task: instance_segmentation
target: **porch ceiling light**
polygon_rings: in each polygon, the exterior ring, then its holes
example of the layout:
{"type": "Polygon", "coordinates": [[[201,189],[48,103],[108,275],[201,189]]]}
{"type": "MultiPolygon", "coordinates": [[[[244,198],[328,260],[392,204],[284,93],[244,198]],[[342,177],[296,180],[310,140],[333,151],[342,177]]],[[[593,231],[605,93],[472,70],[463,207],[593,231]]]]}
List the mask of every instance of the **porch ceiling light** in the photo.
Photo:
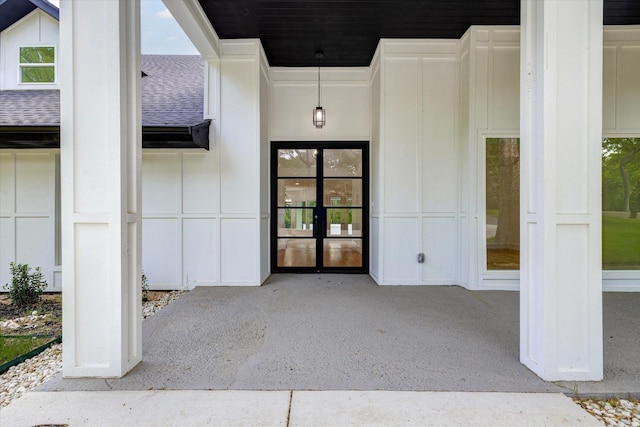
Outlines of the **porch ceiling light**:
{"type": "Polygon", "coordinates": [[[321,107],[320,88],[320,61],[324,56],[323,52],[320,50],[315,53],[316,60],[318,58],[318,105],[313,111],[313,123],[315,127],[319,129],[323,127],[326,123],[326,114],[325,110],[321,107]]]}

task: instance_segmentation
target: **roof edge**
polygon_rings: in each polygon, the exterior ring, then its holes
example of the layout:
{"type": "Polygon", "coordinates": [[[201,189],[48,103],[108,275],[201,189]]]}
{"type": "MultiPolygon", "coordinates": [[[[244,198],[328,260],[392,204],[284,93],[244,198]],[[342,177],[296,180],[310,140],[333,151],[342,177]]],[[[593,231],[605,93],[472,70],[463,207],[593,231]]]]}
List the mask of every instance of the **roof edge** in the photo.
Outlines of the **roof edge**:
{"type": "MultiPolygon", "coordinates": [[[[211,119],[207,119],[202,122],[191,126],[169,126],[165,127],[147,126],[142,126],[142,148],[157,149],[177,148],[182,149],[202,149],[209,150],[209,132],[211,119]]],[[[60,126],[0,126],[0,149],[51,149],[60,148],[60,126]]]]}
{"type": "Polygon", "coordinates": [[[59,8],[45,0],[29,0],[30,2],[36,6],[55,19],[59,21],[59,8]]]}

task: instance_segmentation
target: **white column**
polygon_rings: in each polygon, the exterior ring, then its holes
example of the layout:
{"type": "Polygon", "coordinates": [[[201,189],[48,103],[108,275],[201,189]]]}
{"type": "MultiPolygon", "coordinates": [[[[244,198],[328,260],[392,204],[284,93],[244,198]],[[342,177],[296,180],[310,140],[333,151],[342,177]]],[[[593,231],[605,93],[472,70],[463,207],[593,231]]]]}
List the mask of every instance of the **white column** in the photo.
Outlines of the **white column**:
{"type": "Polygon", "coordinates": [[[63,376],[68,377],[121,377],[141,361],[141,243],[140,164],[141,142],[140,69],[140,0],[104,0],[82,1],[62,0],[60,22],[61,140],[62,238],[63,269],[63,376]]]}
{"type": "Polygon", "coordinates": [[[521,362],[545,380],[601,380],[603,375],[601,248],[601,184],[603,0],[574,0],[552,1],[523,0],[521,22],[521,266],[520,274],[521,362]]]}

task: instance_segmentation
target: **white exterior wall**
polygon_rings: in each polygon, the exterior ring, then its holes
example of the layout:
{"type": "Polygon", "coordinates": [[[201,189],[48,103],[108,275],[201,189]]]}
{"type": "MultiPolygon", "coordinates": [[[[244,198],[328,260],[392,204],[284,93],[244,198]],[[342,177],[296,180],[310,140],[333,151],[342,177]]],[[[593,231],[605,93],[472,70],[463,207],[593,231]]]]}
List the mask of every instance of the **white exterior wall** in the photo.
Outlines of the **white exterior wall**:
{"type": "Polygon", "coordinates": [[[144,150],[142,155],[143,239],[142,268],[149,281],[149,285],[155,289],[173,289],[215,283],[219,275],[218,244],[219,239],[218,196],[219,192],[217,184],[219,177],[216,173],[216,151],[192,150],[175,151],[167,150],[144,150]]]}
{"type": "Polygon", "coordinates": [[[213,285],[259,285],[269,276],[268,128],[269,70],[259,40],[221,41],[222,57],[218,60],[210,60],[207,79],[207,110],[204,115],[213,119],[210,131],[210,150],[143,150],[143,268],[152,289],[171,289],[213,285]]]}
{"type": "MultiPolygon", "coordinates": [[[[458,284],[473,289],[520,289],[518,272],[487,272],[485,268],[484,141],[486,137],[519,135],[519,27],[471,27],[460,41],[385,40],[381,42],[370,68],[321,68],[322,102],[328,113],[327,125],[319,130],[310,125],[311,112],[317,101],[317,68],[269,68],[257,40],[215,42],[215,48],[223,49],[223,59],[210,58],[206,84],[205,118],[211,118],[211,150],[146,150],[143,154],[143,268],[154,289],[190,288],[197,285],[259,284],[269,275],[269,140],[370,141],[371,183],[370,273],[379,284],[458,284]],[[424,252],[428,260],[422,266],[415,261],[417,253],[424,252]],[[220,108],[220,96],[225,96],[225,109],[220,108]]],[[[640,26],[608,27],[604,31],[603,135],[608,136],[640,136],[640,114],[636,102],[640,95],[640,26]]],[[[3,201],[1,207],[0,285],[9,282],[8,261],[13,260],[41,266],[51,291],[61,290],[61,267],[56,264],[55,197],[39,198],[41,211],[22,211],[3,201]],[[24,227],[26,217],[40,225],[24,227]]],[[[5,86],[9,68],[17,80],[17,46],[37,43],[57,45],[58,23],[46,13],[37,10],[3,32],[0,41],[0,82],[5,86]],[[9,51],[16,51],[13,63],[6,58],[9,51]]],[[[16,200],[47,187],[55,190],[55,173],[44,188],[41,173],[15,175],[10,169],[23,170],[36,157],[45,156],[49,170],[55,171],[55,151],[8,151],[3,151],[0,191],[16,200]]],[[[640,290],[639,272],[604,271],[604,290],[640,290]]]]}
{"type": "Polygon", "coordinates": [[[318,96],[318,67],[300,68],[285,68],[273,67],[271,71],[271,96],[269,105],[270,119],[269,140],[274,141],[369,141],[370,135],[369,102],[369,68],[321,68],[321,102],[326,111],[326,125],[319,130],[312,125],[312,111],[317,106],[318,96]]]}
{"type": "Polygon", "coordinates": [[[520,35],[518,26],[503,26],[499,27],[471,27],[461,39],[461,85],[460,108],[461,113],[460,130],[462,136],[461,149],[460,223],[460,284],[471,289],[507,289],[518,290],[518,272],[490,272],[486,271],[485,184],[485,139],[489,137],[519,137],[519,79],[520,35]]]}
{"type": "Polygon", "coordinates": [[[459,86],[458,40],[419,41],[413,40],[381,40],[372,76],[373,112],[380,115],[372,118],[374,137],[371,174],[374,185],[372,192],[372,256],[374,260],[371,274],[380,285],[453,284],[457,283],[458,188],[457,105],[459,86]],[[419,265],[417,257],[421,252],[426,254],[426,262],[419,265]]]}
{"type": "Polygon", "coordinates": [[[261,284],[270,274],[270,206],[270,164],[269,127],[270,77],[270,72],[268,63],[265,56],[261,54],[260,58],[259,85],[260,106],[259,129],[259,190],[260,194],[259,207],[259,219],[260,223],[259,238],[259,275],[261,284]]]}
{"type": "Polygon", "coordinates": [[[61,278],[60,267],[56,262],[57,241],[55,235],[57,216],[55,195],[59,193],[56,176],[59,165],[58,150],[0,150],[0,287],[11,282],[9,263],[13,261],[17,263],[27,263],[34,269],[39,266],[48,284],[48,291],[61,291],[61,278]]]}
{"type": "Polygon", "coordinates": [[[220,206],[221,235],[220,278],[221,284],[230,285],[260,285],[266,278],[269,272],[261,270],[261,216],[260,195],[262,187],[260,181],[262,168],[268,168],[268,164],[261,165],[261,114],[267,112],[261,112],[260,88],[262,63],[266,62],[259,40],[221,41],[221,100],[220,181],[221,185],[220,206]]]}
{"type": "MultiPolygon", "coordinates": [[[[38,8],[31,13],[2,32],[0,39],[0,90],[17,89],[57,89],[59,80],[54,84],[28,84],[20,83],[19,75],[19,48],[27,46],[55,46],[56,61],[58,61],[59,53],[58,47],[59,35],[59,22],[38,8]]],[[[58,79],[58,72],[55,77],[58,79]]]]}
{"type": "MultiPolygon", "coordinates": [[[[461,40],[461,73],[460,122],[462,133],[460,158],[461,162],[460,211],[460,285],[473,289],[496,289],[519,290],[519,272],[486,271],[485,185],[484,142],[487,137],[518,137],[520,133],[519,118],[519,81],[520,27],[471,27],[461,40]]],[[[609,26],[604,30],[603,73],[603,136],[640,136],[640,111],[637,107],[637,101],[640,97],[640,75],[637,71],[640,66],[640,26],[609,26]]],[[[640,291],[640,271],[603,271],[603,285],[605,291],[640,291]]]]}
{"type": "Polygon", "coordinates": [[[381,184],[384,172],[380,165],[382,164],[381,153],[382,115],[381,117],[382,105],[381,65],[380,54],[380,46],[378,46],[370,67],[371,71],[370,76],[370,93],[371,98],[370,107],[371,127],[370,150],[370,165],[371,169],[370,178],[370,274],[378,283],[382,275],[382,249],[380,233],[382,197],[381,184]]]}

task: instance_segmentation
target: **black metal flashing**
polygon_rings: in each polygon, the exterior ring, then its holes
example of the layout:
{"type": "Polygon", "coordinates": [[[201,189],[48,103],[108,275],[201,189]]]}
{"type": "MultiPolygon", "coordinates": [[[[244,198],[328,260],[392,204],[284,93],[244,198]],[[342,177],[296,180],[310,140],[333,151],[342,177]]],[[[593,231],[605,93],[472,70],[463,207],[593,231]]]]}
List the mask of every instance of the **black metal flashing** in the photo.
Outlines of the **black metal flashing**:
{"type": "Polygon", "coordinates": [[[199,148],[209,150],[209,133],[211,118],[192,126],[147,126],[143,127],[142,148],[153,148],[157,149],[166,148],[199,148]]]}
{"type": "MultiPolygon", "coordinates": [[[[176,149],[202,149],[209,150],[209,132],[211,120],[207,119],[200,123],[192,126],[174,126],[168,127],[142,126],[142,148],[159,149],[167,148],[176,149]]],[[[60,148],[60,126],[0,126],[0,149],[47,149],[60,148]]]]}
{"type": "Polygon", "coordinates": [[[0,126],[0,149],[48,149],[60,147],[60,130],[59,126],[0,126]]]}

